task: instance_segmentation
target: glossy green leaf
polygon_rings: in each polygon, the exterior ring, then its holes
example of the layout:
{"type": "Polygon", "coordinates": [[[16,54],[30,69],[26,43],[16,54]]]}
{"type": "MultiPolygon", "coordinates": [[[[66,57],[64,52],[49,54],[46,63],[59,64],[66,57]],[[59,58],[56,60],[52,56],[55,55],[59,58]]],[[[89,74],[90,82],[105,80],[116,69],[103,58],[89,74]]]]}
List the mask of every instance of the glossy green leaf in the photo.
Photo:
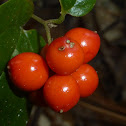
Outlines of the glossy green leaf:
{"type": "MultiPolygon", "coordinates": [[[[0,112],[0,117],[3,117],[1,118],[0,119],[0,124],[7,124],[4,126],[16,126],[16,125],[20,126],[24,126],[24,125],[28,119],[28,114],[26,106],[26,100],[24,98],[20,98],[14,94],[14,93],[11,88],[10,90],[9,84],[10,85],[6,79],[6,78],[8,79],[7,75],[5,78],[5,74],[3,71],[2,74],[0,78],[0,112]],[[1,116],[1,115],[5,115],[3,116],[1,116]],[[15,111],[14,113],[12,112],[15,111]],[[4,101],[6,102],[3,102],[4,101]],[[5,121],[6,120],[8,121],[5,121]]],[[[27,31],[20,28],[20,30],[16,44],[16,45],[11,54],[10,58],[14,57],[15,56],[20,53],[25,52],[33,52],[38,53],[40,49],[39,50],[40,45],[39,45],[42,38],[37,32],[36,30],[31,30],[27,31]]],[[[11,84],[12,86],[14,85],[12,84],[11,84]]]]}
{"type": "Polygon", "coordinates": [[[5,3],[0,6],[0,18],[1,16],[0,21],[0,34],[9,28],[15,26],[22,26],[28,21],[31,16],[33,12],[33,4],[31,0],[7,0],[9,1],[5,3]]]}
{"type": "Polygon", "coordinates": [[[33,12],[33,2],[32,4],[31,0],[9,0],[9,1],[5,3],[0,6],[0,18],[1,16],[0,23],[0,74],[1,74],[5,67],[7,62],[10,58],[11,55],[13,51],[16,47],[16,45],[20,36],[21,29],[19,28],[22,26],[29,20],[33,12]]]}
{"type": "Polygon", "coordinates": [[[64,11],[67,11],[73,7],[76,1],[77,0],[60,0],[60,3],[64,11]]]}
{"type": "Polygon", "coordinates": [[[9,28],[5,30],[6,31],[1,33],[3,34],[0,34],[0,75],[4,69],[6,65],[6,64],[10,58],[12,53],[13,53],[13,51],[16,46],[16,44],[18,40],[20,33],[20,29],[16,27],[12,27],[14,28],[9,28]]]}
{"type": "Polygon", "coordinates": [[[22,27],[30,18],[33,12],[33,5],[31,1],[29,0],[10,0],[4,4],[0,6],[0,17],[2,17],[0,20],[0,125],[3,126],[25,126],[28,119],[27,104],[26,98],[20,97],[23,93],[24,96],[24,93],[20,92],[16,89],[16,91],[11,89],[16,88],[10,82],[7,75],[6,66],[9,60],[16,55],[23,52],[33,52],[38,53],[40,49],[40,44],[42,37],[38,34],[36,30],[31,30],[27,31],[22,28],[22,27]]]}
{"type": "Polygon", "coordinates": [[[22,29],[21,27],[20,30],[20,34],[18,38],[18,40],[14,49],[10,57],[12,58],[13,57],[20,53],[25,52],[33,52],[38,53],[41,47],[40,44],[41,40],[39,39],[43,38],[38,34],[36,30],[31,30],[27,31],[22,29]]]}
{"type": "Polygon", "coordinates": [[[83,16],[90,12],[93,8],[96,2],[96,0],[76,0],[74,4],[74,0],[71,0],[71,4],[69,1],[70,0],[66,0],[67,1],[63,2],[64,0],[61,0],[60,4],[61,2],[61,6],[66,14],[70,14],[70,15],[78,17],[83,16]],[[70,8],[69,9],[67,5],[69,5],[70,8]]]}
{"type": "Polygon", "coordinates": [[[41,49],[47,44],[45,40],[44,41],[43,37],[40,36],[40,47],[41,49]]]}
{"type": "Polygon", "coordinates": [[[26,106],[27,103],[25,99],[24,98],[20,98],[14,94],[10,88],[6,79],[5,73],[3,72],[0,77],[0,125],[3,126],[26,126],[26,125],[28,118],[28,114],[26,106]]]}

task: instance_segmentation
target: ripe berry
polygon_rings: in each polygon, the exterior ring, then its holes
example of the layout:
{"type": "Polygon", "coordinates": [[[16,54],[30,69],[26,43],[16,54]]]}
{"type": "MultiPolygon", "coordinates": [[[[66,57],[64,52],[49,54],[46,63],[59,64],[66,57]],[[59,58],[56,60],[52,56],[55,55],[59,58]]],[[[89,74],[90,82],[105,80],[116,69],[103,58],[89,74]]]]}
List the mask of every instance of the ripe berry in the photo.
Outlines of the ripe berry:
{"type": "Polygon", "coordinates": [[[79,44],[75,41],[71,39],[69,39],[66,37],[61,37],[56,39],[49,45],[46,56],[46,60],[50,68],[55,72],[61,75],[66,75],[70,74],[76,70],[76,69],[80,67],[79,66],[83,64],[84,60],[84,54],[83,50],[79,44]]]}
{"type": "Polygon", "coordinates": [[[82,97],[86,97],[91,95],[96,89],[98,85],[98,81],[99,82],[98,76],[94,68],[88,64],[83,64],[83,65],[79,67],[80,68],[75,71],[77,72],[72,73],[72,77],[77,81],[80,91],[80,96],[82,97]]]}
{"type": "Polygon", "coordinates": [[[74,28],[70,30],[66,33],[65,37],[66,35],[67,37],[72,39],[76,41],[80,44],[83,49],[85,58],[84,59],[84,63],[86,63],[90,61],[95,57],[99,50],[100,46],[100,38],[98,34],[97,33],[87,29],[83,28],[74,28]]]}
{"type": "Polygon", "coordinates": [[[30,52],[24,52],[26,53],[22,53],[16,56],[10,60],[7,67],[9,72],[10,77],[12,81],[18,88],[23,90],[26,91],[31,91],[36,90],[42,87],[48,78],[49,74],[48,70],[48,66],[46,64],[44,60],[40,55],[30,52]]]}
{"type": "Polygon", "coordinates": [[[79,88],[77,84],[75,79],[71,76],[70,75],[66,76],[63,76],[55,75],[51,77],[46,81],[46,82],[43,89],[43,94],[48,105],[53,109],[58,112],[65,112],[69,110],[74,106],[76,105],[79,100],[80,97],[79,88]]]}

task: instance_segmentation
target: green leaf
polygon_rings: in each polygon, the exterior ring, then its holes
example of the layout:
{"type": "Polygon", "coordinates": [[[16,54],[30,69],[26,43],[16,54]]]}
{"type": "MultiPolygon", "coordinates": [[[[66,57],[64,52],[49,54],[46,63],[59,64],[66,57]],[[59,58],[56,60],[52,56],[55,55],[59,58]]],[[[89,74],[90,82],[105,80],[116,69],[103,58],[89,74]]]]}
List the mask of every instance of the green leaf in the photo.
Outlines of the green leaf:
{"type": "Polygon", "coordinates": [[[26,103],[27,103],[25,99],[24,98],[20,98],[18,97],[14,94],[13,93],[11,89],[10,91],[10,88],[6,79],[5,73],[3,72],[0,77],[0,125],[3,126],[25,126],[27,122],[28,118],[28,113],[26,107],[26,103]]]}
{"type": "Polygon", "coordinates": [[[31,1],[29,0],[9,0],[9,1],[0,6],[0,18],[1,16],[0,23],[0,125],[5,126],[25,126],[28,119],[27,104],[26,106],[27,102],[26,99],[22,97],[19,97],[22,92],[18,92],[18,96],[17,93],[13,90],[11,90],[15,87],[8,81],[8,77],[7,74],[3,71],[6,71],[6,66],[9,60],[16,55],[23,52],[33,52],[38,53],[42,45],[42,43],[40,47],[40,43],[43,39],[37,32],[36,30],[31,30],[27,31],[22,28],[30,18],[33,13],[33,5],[31,1]]]}
{"type": "Polygon", "coordinates": [[[63,9],[65,10],[63,11],[67,11],[73,7],[76,1],[77,0],[60,0],[60,4],[61,4],[63,9]]]}
{"type": "Polygon", "coordinates": [[[15,56],[20,53],[25,52],[33,52],[38,53],[40,49],[39,50],[40,46],[40,40],[41,36],[38,34],[36,30],[31,30],[27,31],[22,29],[21,27],[20,30],[20,34],[18,38],[18,40],[14,49],[12,53],[11,58],[15,56]]]}
{"type": "Polygon", "coordinates": [[[40,48],[42,48],[47,44],[45,40],[44,41],[43,37],[40,36],[40,48]]]}
{"type": "Polygon", "coordinates": [[[9,1],[5,3],[0,6],[0,18],[1,16],[0,23],[0,34],[9,28],[15,26],[22,26],[28,21],[31,16],[33,12],[33,4],[31,0],[9,0],[9,1]]]}
{"type": "Polygon", "coordinates": [[[60,10],[63,10],[66,14],[70,14],[70,15],[78,17],[83,16],[90,12],[93,8],[96,2],[96,0],[78,0],[74,1],[76,0],[72,0],[68,1],[70,0],[67,0],[63,1],[65,0],[60,0],[61,6],[62,9],[60,10]]]}
{"type": "MultiPolygon", "coordinates": [[[[26,100],[24,98],[20,98],[14,94],[14,93],[10,87],[9,88],[10,83],[6,80],[5,74],[3,71],[2,74],[0,78],[0,117],[3,117],[1,118],[0,119],[0,124],[2,124],[6,126],[25,126],[26,122],[28,119],[28,114],[26,106],[26,100]],[[6,102],[3,102],[4,101],[6,102]]],[[[11,58],[15,56],[20,53],[25,52],[33,52],[38,53],[40,49],[38,48],[40,47],[39,44],[40,39],[42,39],[43,40],[41,36],[38,34],[36,30],[31,30],[27,31],[20,28],[18,38],[16,42],[16,45],[11,54],[9,58],[11,58]]],[[[17,31],[16,33],[18,33],[17,31]]],[[[8,46],[7,44],[6,46],[8,46]]],[[[4,55],[3,56],[4,58],[4,55]]]]}
{"type": "Polygon", "coordinates": [[[0,35],[0,75],[4,69],[6,65],[6,64],[10,58],[13,51],[16,46],[16,44],[18,40],[20,33],[20,29],[15,27],[11,28],[9,28],[5,30],[6,31],[1,34],[0,35]]]}
{"type": "Polygon", "coordinates": [[[31,0],[9,0],[9,1],[5,3],[0,6],[0,18],[1,16],[0,23],[0,75],[4,69],[6,65],[6,64],[10,58],[12,53],[16,47],[16,45],[19,39],[21,32],[21,26],[23,26],[30,18],[33,13],[33,2],[32,4],[31,0]]]}

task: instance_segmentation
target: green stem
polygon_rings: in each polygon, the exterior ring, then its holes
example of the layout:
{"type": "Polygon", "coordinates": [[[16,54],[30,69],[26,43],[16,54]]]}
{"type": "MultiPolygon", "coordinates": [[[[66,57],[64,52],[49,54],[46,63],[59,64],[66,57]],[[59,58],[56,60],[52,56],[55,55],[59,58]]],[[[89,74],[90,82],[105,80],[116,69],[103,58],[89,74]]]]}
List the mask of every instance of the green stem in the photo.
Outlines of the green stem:
{"type": "Polygon", "coordinates": [[[44,25],[45,25],[45,20],[44,20],[41,18],[33,14],[32,17],[33,19],[44,25]]]}
{"type": "Polygon", "coordinates": [[[48,43],[48,45],[51,44],[52,41],[50,29],[47,23],[44,27],[45,27],[47,37],[48,43]]]}
{"type": "Polygon", "coordinates": [[[62,13],[58,19],[53,19],[47,20],[48,23],[59,24],[61,24],[65,19],[66,14],[64,13],[62,13]]]}
{"type": "Polygon", "coordinates": [[[46,21],[37,16],[33,14],[32,17],[33,19],[37,21],[43,25],[44,25],[47,37],[48,43],[49,44],[51,44],[52,40],[50,30],[49,24],[61,24],[65,19],[66,13],[62,11],[61,10],[61,14],[59,18],[58,19],[54,19],[46,20],[46,21]],[[63,13],[62,14],[62,12],[63,12],[63,13]]]}
{"type": "Polygon", "coordinates": [[[52,41],[50,30],[50,29],[47,22],[39,17],[33,14],[32,17],[34,19],[40,23],[45,27],[46,34],[47,36],[48,43],[49,45],[52,41]]]}

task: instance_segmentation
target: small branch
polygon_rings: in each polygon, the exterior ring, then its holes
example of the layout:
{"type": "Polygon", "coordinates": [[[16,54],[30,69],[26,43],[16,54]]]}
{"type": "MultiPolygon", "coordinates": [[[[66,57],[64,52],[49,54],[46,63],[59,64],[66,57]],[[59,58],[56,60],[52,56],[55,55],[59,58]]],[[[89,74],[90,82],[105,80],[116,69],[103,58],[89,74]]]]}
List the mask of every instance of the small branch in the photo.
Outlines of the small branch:
{"type": "Polygon", "coordinates": [[[50,26],[54,26],[54,24],[61,24],[65,19],[66,14],[64,11],[62,14],[61,12],[61,16],[57,19],[53,19],[47,20],[46,21],[37,16],[33,14],[32,17],[33,19],[42,24],[45,28],[48,42],[48,44],[51,44],[52,41],[50,29],[50,26]]]}
{"type": "Polygon", "coordinates": [[[45,28],[47,37],[48,43],[48,45],[51,44],[52,41],[50,29],[47,23],[45,26],[45,28]]]}
{"type": "Polygon", "coordinates": [[[33,105],[32,110],[30,117],[26,126],[32,126],[36,125],[36,121],[37,123],[40,116],[40,108],[35,106],[34,107],[33,105]]]}
{"type": "Polygon", "coordinates": [[[44,25],[45,25],[45,20],[44,20],[41,18],[33,14],[32,17],[33,19],[44,25]]]}
{"type": "Polygon", "coordinates": [[[63,10],[64,6],[63,8],[61,0],[59,0],[60,6],[61,6],[61,10],[60,14],[61,14],[59,18],[57,19],[51,19],[47,21],[47,22],[55,24],[61,24],[65,19],[66,13],[64,9],[63,10]]]}
{"type": "Polygon", "coordinates": [[[103,34],[110,30],[120,23],[121,19],[118,17],[119,18],[107,27],[105,29],[101,30],[102,35],[103,34]]]}
{"type": "Polygon", "coordinates": [[[112,117],[116,119],[118,119],[122,121],[126,122],[126,116],[121,115],[111,111],[101,108],[95,106],[84,102],[82,102],[80,100],[79,105],[81,106],[96,112],[106,115],[112,117]]]}
{"type": "Polygon", "coordinates": [[[48,23],[57,24],[61,24],[65,19],[66,14],[64,13],[62,13],[58,19],[53,19],[47,20],[48,23]]]}
{"type": "Polygon", "coordinates": [[[126,108],[124,108],[124,107],[119,105],[114,101],[108,98],[106,98],[102,96],[98,97],[100,96],[91,95],[93,96],[87,98],[83,101],[88,102],[94,103],[99,105],[97,106],[100,106],[104,108],[111,110],[109,111],[114,111],[118,113],[118,112],[126,115],[126,108]]]}
{"type": "Polygon", "coordinates": [[[48,42],[49,45],[52,41],[50,30],[49,25],[48,27],[48,22],[47,22],[39,17],[33,14],[32,17],[32,18],[42,24],[45,28],[46,33],[48,42]]]}

